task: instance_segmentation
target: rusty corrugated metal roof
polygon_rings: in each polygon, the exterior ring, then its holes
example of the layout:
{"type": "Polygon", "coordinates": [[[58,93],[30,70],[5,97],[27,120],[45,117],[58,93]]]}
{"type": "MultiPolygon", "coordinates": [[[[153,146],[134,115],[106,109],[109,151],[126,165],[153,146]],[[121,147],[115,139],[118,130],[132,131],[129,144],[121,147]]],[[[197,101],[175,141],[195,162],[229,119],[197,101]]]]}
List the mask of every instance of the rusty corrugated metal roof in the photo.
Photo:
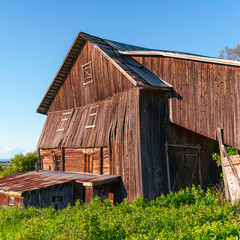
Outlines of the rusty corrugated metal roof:
{"type": "Polygon", "coordinates": [[[44,170],[38,172],[34,171],[22,173],[0,178],[0,192],[3,192],[11,194],[20,196],[24,192],[35,190],[52,186],[64,183],[71,181],[75,181],[79,183],[83,183],[84,186],[94,186],[111,182],[119,180],[121,176],[115,175],[96,175],[84,173],[72,173],[68,172],[48,171],[42,171],[44,170]]]}

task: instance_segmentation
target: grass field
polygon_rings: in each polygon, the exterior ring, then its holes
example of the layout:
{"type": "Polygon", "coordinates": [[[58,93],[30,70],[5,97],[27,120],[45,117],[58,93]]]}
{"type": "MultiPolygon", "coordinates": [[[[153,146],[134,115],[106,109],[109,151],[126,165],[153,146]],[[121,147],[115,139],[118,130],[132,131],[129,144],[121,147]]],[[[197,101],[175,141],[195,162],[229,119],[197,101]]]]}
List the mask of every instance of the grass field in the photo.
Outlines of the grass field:
{"type": "Polygon", "coordinates": [[[200,188],[193,187],[193,190],[188,189],[175,193],[160,197],[155,201],[150,202],[140,198],[134,201],[132,205],[125,201],[119,205],[113,206],[109,200],[102,202],[97,198],[94,199],[89,207],[77,203],[76,206],[57,211],[52,208],[49,208],[40,210],[36,208],[19,208],[15,207],[11,209],[4,208],[0,208],[0,239],[239,239],[240,233],[240,208],[238,204],[232,205],[220,200],[218,195],[213,195],[209,189],[206,193],[200,188]]]}

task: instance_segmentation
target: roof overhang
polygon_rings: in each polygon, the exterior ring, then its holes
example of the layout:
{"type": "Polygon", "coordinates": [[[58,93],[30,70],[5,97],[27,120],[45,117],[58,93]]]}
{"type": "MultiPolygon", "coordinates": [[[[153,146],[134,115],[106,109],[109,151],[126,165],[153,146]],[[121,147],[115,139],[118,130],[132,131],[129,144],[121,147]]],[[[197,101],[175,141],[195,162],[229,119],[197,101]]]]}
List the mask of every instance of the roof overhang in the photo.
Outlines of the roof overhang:
{"type": "Polygon", "coordinates": [[[120,175],[97,175],[85,173],[64,172],[54,171],[48,171],[42,170],[38,172],[34,171],[22,173],[0,178],[0,192],[10,195],[17,196],[21,196],[22,193],[35,190],[49,187],[73,181],[83,184],[83,186],[88,186],[93,187],[118,181],[120,180],[120,175]]]}
{"type": "Polygon", "coordinates": [[[87,41],[82,37],[80,33],[79,33],[75,39],[72,45],[65,58],[64,59],[62,64],[49,87],[39,106],[37,109],[38,114],[39,113],[46,114],[50,106],[58,92],[63,84],[76,60],[81,50],[87,41]]]}
{"type": "Polygon", "coordinates": [[[177,53],[170,52],[156,51],[149,51],[145,50],[147,51],[119,51],[119,53],[123,55],[136,56],[159,56],[166,57],[177,58],[187,60],[199,61],[203,62],[220,64],[224,65],[235,66],[240,66],[240,61],[227,60],[223,59],[213,58],[209,57],[199,56],[191,54],[177,53]]]}

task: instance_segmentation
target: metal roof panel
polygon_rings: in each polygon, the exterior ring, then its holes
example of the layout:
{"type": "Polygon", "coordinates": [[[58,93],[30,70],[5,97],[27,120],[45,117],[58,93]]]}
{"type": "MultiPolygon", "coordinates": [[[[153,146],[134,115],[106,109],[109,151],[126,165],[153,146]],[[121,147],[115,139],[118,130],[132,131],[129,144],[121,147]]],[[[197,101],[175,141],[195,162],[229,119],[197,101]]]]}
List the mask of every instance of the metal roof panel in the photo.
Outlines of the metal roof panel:
{"type": "Polygon", "coordinates": [[[98,175],[83,173],[64,172],[54,171],[48,171],[42,170],[38,172],[34,171],[22,173],[0,178],[0,192],[3,192],[11,194],[20,195],[24,192],[31,191],[52,186],[72,181],[75,181],[79,183],[83,183],[84,186],[96,186],[102,184],[120,180],[120,176],[116,175],[98,175]]]}

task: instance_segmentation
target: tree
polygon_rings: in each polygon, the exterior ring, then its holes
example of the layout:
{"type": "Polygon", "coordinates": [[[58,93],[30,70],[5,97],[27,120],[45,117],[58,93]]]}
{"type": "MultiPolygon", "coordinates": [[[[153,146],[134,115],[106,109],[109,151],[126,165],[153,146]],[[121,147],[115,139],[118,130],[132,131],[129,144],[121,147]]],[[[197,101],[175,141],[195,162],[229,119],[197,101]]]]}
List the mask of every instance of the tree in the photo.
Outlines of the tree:
{"type": "Polygon", "coordinates": [[[0,176],[2,177],[11,175],[23,172],[31,171],[35,170],[35,164],[37,161],[38,160],[37,151],[33,151],[35,152],[29,152],[25,155],[21,153],[20,154],[16,154],[13,158],[10,159],[10,163],[12,165],[7,167],[1,172],[0,176]]]}
{"type": "Polygon", "coordinates": [[[239,61],[240,61],[240,46],[238,43],[236,47],[237,48],[230,48],[227,46],[222,50],[220,52],[218,57],[222,59],[234,60],[239,61]]]}

